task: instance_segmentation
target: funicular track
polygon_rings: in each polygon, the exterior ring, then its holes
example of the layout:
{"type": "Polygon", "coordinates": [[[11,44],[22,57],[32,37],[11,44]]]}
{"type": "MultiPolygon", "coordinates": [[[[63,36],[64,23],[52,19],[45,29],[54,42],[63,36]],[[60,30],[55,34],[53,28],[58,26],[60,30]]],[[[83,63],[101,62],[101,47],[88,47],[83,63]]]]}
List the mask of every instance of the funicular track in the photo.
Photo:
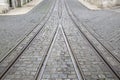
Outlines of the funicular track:
{"type": "MultiPolygon", "coordinates": [[[[60,39],[58,37],[58,43],[61,38],[62,39],[60,36],[64,37],[63,38],[63,41],[66,46],[66,48],[68,52],[69,53],[67,57],[69,57],[71,61],[69,63],[73,65],[73,71],[75,71],[76,76],[75,76],[71,79],[80,80],[86,80],[85,75],[84,77],[84,72],[82,70],[78,60],[76,56],[77,56],[74,52],[70,42],[68,38],[67,32],[65,30],[66,26],[62,24],[63,16],[64,18],[63,13],[65,12],[63,12],[63,8],[65,8],[64,10],[67,10],[67,12],[70,18],[75,26],[79,31],[80,35],[81,33],[82,35],[90,44],[93,48],[98,54],[99,56],[103,61],[111,70],[111,71],[117,78],[117,80],[119,80],[120,79],[120,75],[119,74],[116,70],[115,67],[116,69],[116,67],[109,63],[106,59],[104,55],[102,55],[102,53],[100,49],[94,45],[94,44],[84,32],[84,30],[80,28],[80,26],[78,24],[79,22],[75,20],[76,18],[72,12],[69,8],[69,7],[65,0],[57,0],[52,7],[50,11],[50,14],[48,13],[49,14],[47,18],[45,17],[44,21],[40,26],[42,27],[39,29],[36,30],[38,31],[34,34],[33,38],[30,38],[29,43],[28,41],[26,46],[21,49],[19,53],[10,63],[4,70],[0,76],[0,79],[4,79],[9,71],[14,64],[15,66],[15,64],[19,58],[23,53],[31,44],[39,33],[43,31],[42,30],[49,19],[52,13],[55,8],[56,3],[58,3],[57,6],[57,14],[55,15],[58,15],[58,21],[57,26],[54,31],[53,34],[53,35],[50,39],[49,46],[47,43],[47,48],[44,52],[44,56],[43,54],[42,57],[41,63],[40,63],[34,78],[34,80],[41,80],[45,74],[45,68],[47,71],[46,66],[49,66],[48,64],[50,60],[48,59],[53,58],[58,59],[55,57],[50,57],[50,55],[54,53],[52,53],[52,48],[54,48],[53,46],[55,43],[57,37],[59,34],[60,39]]],[[[66,76],[63,76],[60,78],[64,77],[66,79],[71,78],[71,76],[68,77],[68,76],[70,73],[66,76]]],[[[114,60],[117,64],[118,66],[119,64],[119,63],[115,58],[114,60]]],[[[58,66],[57,65],[53,65],[51,64],[50,66],[54,68],[54,66],[58,66]]],[[[51,80],[51,78],[49,76],[48,80],[51,80]]],[[[51,75],[52,72],[50,72],[49,75],[51,75]]],[[[60,76],[54,76],[57,78],[60,76]]],[[[7,57],[6,55],[5,60],[7,57]]],[[[2,63],[1,61],[0,65],[2,63]]],[[[63,66],[62,66],[63,68],[65,67],[63,66]]],[[[67,68],[69,69],[68,66],[67,68]]],[[[53,80],[54,80],[54,78],[52,79],[53,80]]],[[[60,53],[59,55],[61,55],[60,53]]],[[[114,58],[113,56],[112,58],[114,58]]],[[[55,48],[56,50],[56,47],[55,48]]],[[[4,62],[4,59],[3,60],[4,62]]]]}
{"type": "MultiPolygon", "coordinates": [[[[48,63],[52,50],[56,41],[56,38],[59,36],[57,35],[61,35],[59,33],[61,30],[61,33],[64,39],[66,47],[67,47],[69,54],[70,59],[71,57],[71,62],[72,62],[77,76],[77,80],[82,80],[82,78],[78,69],[78,66],[76,62],[75,58],[71,49],[68,41],[66,36],[62,25],[60,24],[59,24],[57,29],[56,32],[56,33],[52,41],[51,45],[50,45],[46,55],[42,63],[43,63],[40,70],[37,80],[42,80],[43,79],[43,75],[44,75],[46,69],[46,65],[49,65],[46,63],[48,63]]],[[[48,79],[59,79],[59,75],[58,77],[54,77],[56,78],[52,77],[51,78],[49,77],[48,79]]],[[[61,79],[69,79],[69,77],[67,76],[65,77],[62,78],[61,76],[61,79]]],[[[49,75],[53,74],[51,73],[53,72],[49,73],[49,75]]],[[[70,74],[69,72],[68,76],[70,74]]],[[[56,66],[55,64],[54,66],[56,66]]],[[[74,80],[74,77],[73,78],[74,80]]],[[[72,79],[72,78],[71,77],[71,79],[72,79]]]]}
{"type": "MultiPolygon", "coordinates": [[[[119,80],[120,78],[120,69],[119,71],[120,67],[120,63],[119,59],[110,52],[98,39],[89,32],[86,28],[79,20],[75,14],[74,16],[74,14],[70,8],[69,9],[69,4],[67,4],[66,0],[63,2],[65,2],[65,6],[67,10],[68,14],[73,22],[79,30],[80,32],[83,36],[90,44],[95,50],[98,54],[100,57],[106,64],[116,76],[118,79],[119,80]]],[[[83,76],[83,80],[85,80],[84,75],[83,76]]]]}

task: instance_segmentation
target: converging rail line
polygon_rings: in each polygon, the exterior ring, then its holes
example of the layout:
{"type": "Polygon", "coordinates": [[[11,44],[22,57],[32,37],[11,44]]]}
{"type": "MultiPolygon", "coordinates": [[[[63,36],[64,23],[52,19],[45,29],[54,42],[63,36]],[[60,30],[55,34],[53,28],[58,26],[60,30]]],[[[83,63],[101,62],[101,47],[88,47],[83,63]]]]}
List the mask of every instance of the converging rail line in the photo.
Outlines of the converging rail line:
{"type": "Polygon", "coordinates": [[[43,65],[40,71],[40,73],[37,80],[52,79],[67,79],[82,80],[82,78],[78,69],[78,67],[76,63],[76,61],[70,48],[65,34],[61,24],[59,24],[57,31],[52,42],[51,46],[50,46],[47,54],[43,62],[43,65]],[[56,49],[59,48],[58,50],[53,50],[56,49]],[[63,42],[62,44],[61,46],[61,42],[63,42]],[[65,53],[62,52],[66,51],[65,52],[65,53]],[[62,75],[61,73],[62,71],[62,75]]]}

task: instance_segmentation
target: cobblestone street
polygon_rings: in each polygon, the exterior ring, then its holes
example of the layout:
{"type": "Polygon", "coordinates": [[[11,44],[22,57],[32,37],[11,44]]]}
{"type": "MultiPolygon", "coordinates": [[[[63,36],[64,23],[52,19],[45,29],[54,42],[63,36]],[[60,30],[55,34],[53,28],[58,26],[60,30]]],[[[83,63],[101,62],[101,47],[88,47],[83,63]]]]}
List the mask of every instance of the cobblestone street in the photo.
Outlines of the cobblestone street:
{"type": "Polygon", "coordinates": [[[88,9],[84,6],[77,0],[44,0],[34,8],[28,13],[23,15],[9,16],[0,16],[0,73],[0,80],[120,80],[120,25],[119,20],[120,22],[120,16],[119,11],[113,10],[96,10],[96,11],[88,9]]]}

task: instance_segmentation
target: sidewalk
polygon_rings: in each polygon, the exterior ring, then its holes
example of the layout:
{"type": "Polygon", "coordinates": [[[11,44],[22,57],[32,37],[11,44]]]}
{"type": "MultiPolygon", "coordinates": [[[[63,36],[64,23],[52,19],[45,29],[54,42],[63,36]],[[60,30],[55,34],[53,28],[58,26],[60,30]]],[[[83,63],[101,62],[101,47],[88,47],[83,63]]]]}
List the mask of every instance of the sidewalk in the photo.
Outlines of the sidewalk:
{"type": "Polygon", "coordinates": [[[111,11],[115,11],[114,12],[120,13],[120,6],[116,7],[113,7],[111,11]]]}
{"type": "Polygon", "coordinates": [[[0,14],[1,15],[20,15],[28,13],[30,11],[41,2],[44,0],[34,0],[30,2],[25,5],[24,5],[21,7],[10,10],[9,12],[4,14],[0,14]]]}
{"type": "Polygon", "coordinates": [[[100,8],[95,5],[90,4],[90,3],[83,0],[77,0],[86,7],[91,10],[102,10],[100,9],[110,10],[116,12],[120,12],[120,6],[108,7],[104,8],[106,7],[102,8],[100,8]]]}
{"type": "Polygon", "coordinates": [[[91,10],[100,10],[100,8],[98,8],[98,7],[87,2],[82,0],[79,0],[80,4],[81,3],[86,7],[91,10]]]}

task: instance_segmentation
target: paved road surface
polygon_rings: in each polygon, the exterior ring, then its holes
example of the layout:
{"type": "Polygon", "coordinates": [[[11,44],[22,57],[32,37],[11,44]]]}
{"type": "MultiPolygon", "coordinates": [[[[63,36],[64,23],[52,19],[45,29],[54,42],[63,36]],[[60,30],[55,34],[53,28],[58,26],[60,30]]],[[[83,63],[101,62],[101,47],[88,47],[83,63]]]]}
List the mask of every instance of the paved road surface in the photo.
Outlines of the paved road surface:
{"type": "MultiPolygon", "coordinates": [[[[111,30],[115,30],[115,35],[118,29],[119,22],[114,22],[111,26],[110,23],[109,25],[110,21],[115,21],[115,19],[119,20],[119,14],[115,12],[109,11],[91,11],[87,9],[75,0],[52,0],[48,6],[47,4],[47,0],[45,0],[46,5],[45,5],[44,9],[45,8],[49,9],[48,14],[46,11],[46,14],[42,21],[39,21],[38,18],[40,18],[40,14],[39,9],[41,12],[41,10],[40,6],[44,6],[44,5],[41,4],[37,6],[34,10],[29,13],[25,15],[17,16],[7,16],[8,17],[3,16],[4,19],[12,18],[11,22],[13,18],[14,17],[17,19],[21,19],[25,18],[25,20],[32,19],[36,22],[40,23],[36,26],[31,25],[32,28],[32,26],[35,27],[31,33],[27,35],[25,39],[18,45],[5,57],[4,57],[0,63],[0,79],[3,80],[119,80],[120,78],[120,61],[119,54],[115,54],[110,51],[112,50],[109,45],[113,43],[105,40],[109,39],[111,36],[108,34],[104,34],[105,29],[107,33],[111,32],[111,30]],[[111,15],[117,15],[115,16],[111,19],[111,15]],[[113,27],[112,25],[116,25],[116,27],[112,28],[113,27]],[[24,17],[30,15],[32,17],[24,17]],[[97,22],[98,21],[100,22],[98,25],[97,22]],[[105,24],[102,23],[103,20],[105,24]],[[103,46],[103,42],[105,43],[103,46]],[[107,41],[109,44],[108,46],[107,41]],[[110,17],[110,19],[107,18],[110,17]],[[37,14],[39,15],[34,15],[37,14]]],[[[18,23],[11,23],[13,24],[17,24],[21,26],[18,21],[14,20],[18,23]]],[[[115,47],[119,48],[119,45],[115,47]]],[[[30,27],[27,23],[26,21],[26,24],[30,27]]],[[[21,28],[24,29],[22,32],[23,33],[25,29],[21,28]]],[[[115,46],[114,44],[111,46],[115,46]]],[[[23,36],[23,34],[20,35],[23,36]]],[[[44,10],[43,11],[45,14],[44,10]]],[[[13,28],[16,29],[18,28],[13,28]]]]}

